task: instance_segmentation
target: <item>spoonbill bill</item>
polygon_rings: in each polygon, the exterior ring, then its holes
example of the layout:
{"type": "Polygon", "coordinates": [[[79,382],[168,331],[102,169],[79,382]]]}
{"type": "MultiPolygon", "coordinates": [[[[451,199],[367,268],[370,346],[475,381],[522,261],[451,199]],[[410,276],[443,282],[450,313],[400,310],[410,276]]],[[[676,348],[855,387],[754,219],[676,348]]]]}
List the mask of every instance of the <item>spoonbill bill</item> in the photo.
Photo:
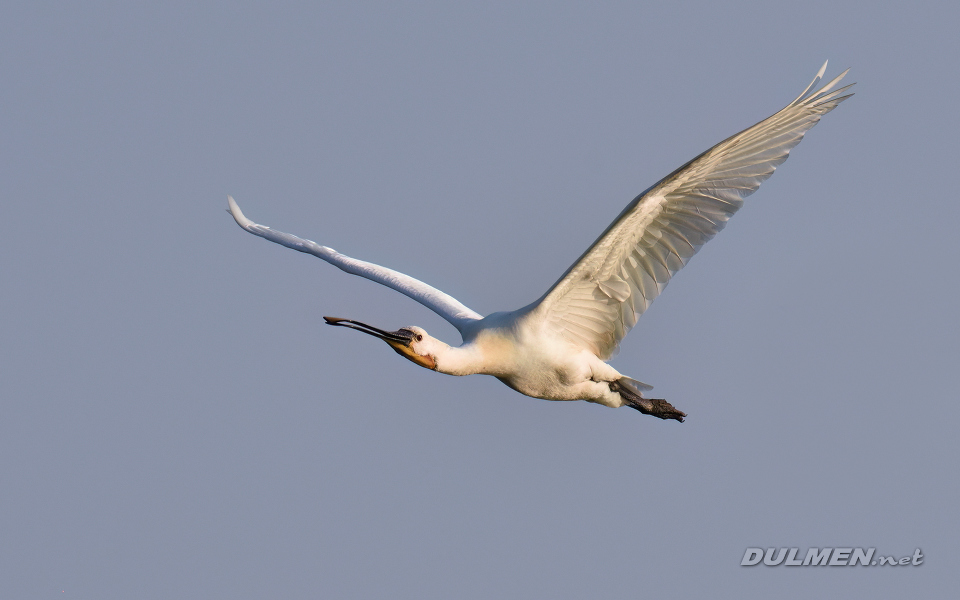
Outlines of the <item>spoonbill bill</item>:
{"type": "Polygon", "coordinates": [[[425,305],[452,324],[461,334],[462,344],[457,347],[446,344],[415,325],[388,332],[355,320],[325,317],[326,324],[354,329],[383,340],[402,356],[423,367],[448,375],[490,374],[523,395],[550,400],[583,400],[611,407],[627,406],[658,418],[681,421],[687,415],[664,400],[643,397],[653,387],[623,375],[607,363],[621,341],[678,270],[712,237],[788,156],[810,128],[852,94],[842,94],[854,84],[832,91],[847,71],[815,91],[827,67],[825,62],[810,85],[783,110],[704,151],[636,197],[601,235],[540,299],[518,310],[482,316],[444,292],[400,272],[342,255],[329,247],[260,225],[246,218],[232,197],[228,197],[229,211],[242,229],[280,245],[319,257],[346,272],[383,284],[425,305]]]}

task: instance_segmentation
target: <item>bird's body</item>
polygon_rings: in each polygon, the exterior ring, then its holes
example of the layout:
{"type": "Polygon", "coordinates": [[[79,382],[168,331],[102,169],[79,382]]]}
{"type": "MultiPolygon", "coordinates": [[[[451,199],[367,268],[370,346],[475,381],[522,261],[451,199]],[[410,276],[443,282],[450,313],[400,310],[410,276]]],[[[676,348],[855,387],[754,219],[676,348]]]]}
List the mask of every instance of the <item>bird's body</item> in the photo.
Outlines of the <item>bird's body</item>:
{"type": "Polygon", "coordinates": [[[521,309],[481,316],[452,297],[407,275],[344,255],[310,241],[257,224],[246,218],[231,197],[228,208],[239,225],[249,232],[298,251],[313,254],[346,271],[393,288],[432,309],[461,331],[462,345],[453,348],[414,326],[389,333],[357,321],[325,317],[328,324],[353,328],[383,339],[398,353],[421,366],[450,375],[484,374],[494,376],[516,391],[529,396],[551,400],[584,400],[612,407],[628,406],[657,417],[682,421],[685,415],[663,400],[645,398],[642,394],[652,387],[625,376],[606,363],[641,314],[680,268],[722,227],[743,202],[770,175],[821,116],[850,96],[840,94],[850,86],[830,91],[846,72],[811,94],[826,68],[826,62],[812,83],[795,101],[774,115],[707,150],[638,196],[542,298],[521,309]]]}
{"type": "Polygon", "coordinates": [[[441,348],[436,357],[436,371],[453,375],[484,374],[496,377],[513,389],[528,396],[552,400],[588,400],[615,407],[621,406],[620,397],[598,382],[616,381],[622,377],[613,367],[599,359],[596,355],[559,336],[552,334],[538,321],[536,312],[522,309],[518,311],[494,313],[476,322],[464,335],[464,343],[458,348],[441,348]]]}

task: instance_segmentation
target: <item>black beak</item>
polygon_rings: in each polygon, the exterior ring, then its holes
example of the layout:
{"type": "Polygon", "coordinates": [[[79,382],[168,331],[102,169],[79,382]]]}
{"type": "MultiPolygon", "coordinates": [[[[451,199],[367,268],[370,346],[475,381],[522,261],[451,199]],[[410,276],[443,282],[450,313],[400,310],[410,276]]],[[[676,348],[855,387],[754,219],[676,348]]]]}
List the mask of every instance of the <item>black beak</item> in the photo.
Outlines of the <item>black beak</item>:
{"type": "Polygon", "coordinates": [[[324,316],[327,325],[339,326],[354,329],[386,341],[407,345],[413,340],[413,333],[405,329],[401,329],[395,332],[388,332],[358,321],[324,316]]]}

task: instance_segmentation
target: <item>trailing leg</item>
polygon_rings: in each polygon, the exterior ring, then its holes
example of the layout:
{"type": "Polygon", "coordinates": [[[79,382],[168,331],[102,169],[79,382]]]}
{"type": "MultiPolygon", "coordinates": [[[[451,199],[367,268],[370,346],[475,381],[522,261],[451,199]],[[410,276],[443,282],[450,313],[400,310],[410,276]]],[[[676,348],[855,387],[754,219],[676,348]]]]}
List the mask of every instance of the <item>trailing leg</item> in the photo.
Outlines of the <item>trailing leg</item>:
{"type": "Polygon", "coordinates": [[[610,390],[615,393],[619,393],[623,401],[623,404],[635,409],[642,413],[654,416],[661,419],[674,419],[682,422],[687,415],[674,407],[664,399],[650,399],[642,397],[639,391],[633,389],[623,378],[609,383],[610,390]]]}

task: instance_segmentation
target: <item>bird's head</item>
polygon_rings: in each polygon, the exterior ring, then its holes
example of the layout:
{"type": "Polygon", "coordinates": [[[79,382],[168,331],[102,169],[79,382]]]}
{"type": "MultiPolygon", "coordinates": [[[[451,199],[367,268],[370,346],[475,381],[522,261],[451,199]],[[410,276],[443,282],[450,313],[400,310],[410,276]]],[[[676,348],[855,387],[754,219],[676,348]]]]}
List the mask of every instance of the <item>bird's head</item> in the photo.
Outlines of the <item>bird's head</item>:
{"type": "Polygon", "coordinates": [[[347,327],[363,332],[383,340],[399,354],[419,365],[432,370],[436,370],[436,345],[441,342],[428,335],[426,331],[419,327],[413,326],[402,328],[394,332],[390,332],[379,329],[358,321],[323,316],[328,325],[347,327]]]}

